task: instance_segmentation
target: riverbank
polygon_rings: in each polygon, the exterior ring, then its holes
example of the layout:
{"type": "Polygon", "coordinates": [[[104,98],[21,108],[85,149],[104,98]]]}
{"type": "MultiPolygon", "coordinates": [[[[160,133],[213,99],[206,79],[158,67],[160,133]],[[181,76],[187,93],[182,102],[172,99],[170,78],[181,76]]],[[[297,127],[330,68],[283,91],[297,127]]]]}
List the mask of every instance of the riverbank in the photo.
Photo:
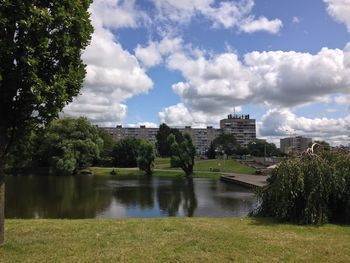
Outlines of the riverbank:
{"type": "Polygon", "coordinates": [[[7,262],[230,262],[234,261],[243,262],[279,262],[283,261],[304,262],[350,262],[350,226],[326,225],[320,227],[280,224],[268,219],[240,218],[215,219],[199,218],[163,218],[161,219],[127,219],[47,220],[6,220],[5,226],[6,244],[0,248],[0,262],[7,262]]]}
{"type": "MultiPolygon", "coordinates": [[[[115,172],[115,176],[121,176],[128,177],[126,176],[135,177],[146,177],[145,173],[137,168],[121,168],[99,167],[92,167],[88,169],[90,169],[93,175],[100,176],[108,176],[112,175],[111,172],[113,171],[115,172]]],[[[183,171],[178,169],[174,169],[170,170],[166,169],[156,169],[155,171],[154,169],[152,176],[157,177],[184,177],[185,175],[183,171]]],[[[221,173],[215,173],[207,172],[197,171],[191,176],[194,178],[208,178],[217,180],[220,179],[221,173]]]]}

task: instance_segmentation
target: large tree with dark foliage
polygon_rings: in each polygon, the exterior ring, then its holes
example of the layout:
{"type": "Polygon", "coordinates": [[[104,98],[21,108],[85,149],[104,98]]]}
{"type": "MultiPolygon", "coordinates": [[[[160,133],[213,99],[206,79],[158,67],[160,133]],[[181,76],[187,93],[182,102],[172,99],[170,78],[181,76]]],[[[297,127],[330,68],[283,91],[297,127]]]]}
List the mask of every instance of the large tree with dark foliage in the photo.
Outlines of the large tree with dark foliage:
{"type": "Polygon", "coordinates": [[[159,129],[156,135],[157,142],[156,145],[159,157],[170,157],[171,155],[171,146],[169,143],[168,138],[170,134],[174,134],[176,141],[178,141],[179,142],[183,140],[183,136],[181,132],[177,129],[173,128],[171,128],[167,125],[164,123],[159,126],[159,129]]]}
{"type": "Polygon", "coordinates": [[[187,132],[183,137],[183,141],[177,141],[174,134],[170,134],[168,140],[171,146],[171,162],[173,163],[177,163],[179,167],[183,168],[182,169],[185,173],[187,177],[193,174],[194,161],[196,152],[195,146],[193,145],[192,140],[189,134],[187,132]]]}
{"type": "Polygon", "coordinates": [[[133,137],[128,137],[118,141],[115,145],[112,152],[113,158],[114,166],[121,167],[137,167],[137,159],[139,155],[139,151],[141,142],[141,140],[133,137]]]}
{"type": "Polygon", "coordinates": [[[283,156],[284,154],[278,149],[274,143],[269,143],[263,140],[258,140],[258,139],[248,144],[248,150],[250,154],[254,156],[261,157],[266,156],[264,157],[273,156],[283,156]]]}
{"type": "Polygon", "coordinates": [[[88,45],[92,31],[88,10],[91,0],[64,0],[56,1],[48,0],[44,1],[40,0],[25,1],[19,0],[2,0],[0,6],[0,87],[1,91],[0,104],[0,244],[4,243],[4,169],[7,156],[13,145],[27,132],[35,127],[44,125],[57,116],[64,106],[71,101],[74,96],[78,95],[85,76],[85,66],[81,59],[81,51],[88,45]]]}
{"type": "Polygon", "coordinates": [[[137,159],[137,161],[139,169],[145,172],[145,174],[149,176],[152,175],[154,165],[155,155],[155,149],[154,144],[148,141],[142,140],[139,147],[139,153],[137,159]]]}
{"type": "Polygon", "coordinates": [[[98,128],[88,122],[87,118],[81,117],[77,119],[66,117],[51,122],[45,129],[42,138],[38,139],[40,145],[38,145],[36,154],[37,158],[48,165],[52,174],[59,175],[70,175],[77,172],[81,168],[89,166],[100,158],[100,154],[103,148],[103,141],[98,132],[98,128]]]}
{"type": "Polygon", "coordinates": [[[223,133],[218,136],[218,137],[214,139],[213,143],[215,146],[216,150],[227,155],[228,156],[233,154],[236,153],[240,146],[236,139],[234,135],[230,134],[225,134],[223,133]]]}

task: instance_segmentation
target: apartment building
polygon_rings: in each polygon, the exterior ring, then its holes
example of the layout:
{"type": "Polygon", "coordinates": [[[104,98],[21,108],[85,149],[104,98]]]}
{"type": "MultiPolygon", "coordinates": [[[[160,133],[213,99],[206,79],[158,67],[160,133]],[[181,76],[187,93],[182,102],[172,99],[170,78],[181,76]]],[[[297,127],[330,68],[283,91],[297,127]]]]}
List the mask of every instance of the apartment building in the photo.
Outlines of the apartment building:
{"type": "MultiPolygon", "coordinates": [[[[220,120],[220,127],[219,129],[208,126],[205,128],[193,128],[190,126],[180,127],[176,127],[180,132],[189,134],[190,135],[195,146],[198,154],[204,154],[210,146],[211,142],[222,133],[233,134],[242,147],[247,147],[250,142],[256,140],[256,132],[255,119],[250,119],[248,115],[230,115],[226,119],[220,120]]],[[[111,135],[116,141],[128,137],[133,137],[147,140],[156,143],[156,135],[158,131],[158,128],[148,128],[142,124],[140,127],[122,127],[120,124],[115,127],[100,127],[111,135]]]]}
{"type": "Polygon", "coordinates": [[[238,143],[243,147],[247,147],[249,143],[255,140],[256,138],[256,123],[255,119],[250,119],[250,115],[243,115],[231,114],[226,118],[228,119],[224,119],[220,120],[220,128],[224,134],[233,134],[235,137],[238,143]]]}
{"type": "Polygon", "coordinates": [[[308,138],[300,136],[295,136],[297,137],[291,137],[280,139],[280,148],[282,152],[287,153],[297,152],[299,153],[305,151],[308,147],[309,144],[312,143],[312,138],[308,138]]]}

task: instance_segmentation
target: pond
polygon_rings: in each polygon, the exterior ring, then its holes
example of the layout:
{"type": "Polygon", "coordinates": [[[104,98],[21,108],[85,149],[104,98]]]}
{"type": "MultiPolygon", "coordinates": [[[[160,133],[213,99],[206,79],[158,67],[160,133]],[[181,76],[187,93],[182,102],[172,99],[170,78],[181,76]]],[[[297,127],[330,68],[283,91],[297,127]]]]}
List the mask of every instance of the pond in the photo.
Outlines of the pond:
{"type": "Polygon", "coordinates": [[[253,192],[242,187],[212,179],[196,178],[192,180],[184,178],[168,178],[156,177],[152,178],[103,176],[69,176],[65,177],[49,176],[7,176],[6,183],[5,214],[7,218],[124,218],[185,216],[194,217],[235,217],[246,216],[256,205],[256,200],[253,192]]]}

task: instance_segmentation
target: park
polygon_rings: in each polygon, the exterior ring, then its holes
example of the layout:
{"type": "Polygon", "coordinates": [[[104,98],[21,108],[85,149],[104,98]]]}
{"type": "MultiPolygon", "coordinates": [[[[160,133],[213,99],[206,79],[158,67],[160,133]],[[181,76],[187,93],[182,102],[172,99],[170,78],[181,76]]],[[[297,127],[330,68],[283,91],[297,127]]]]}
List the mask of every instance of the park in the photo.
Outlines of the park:
{"type": "MultiPolygon", "coordinates": [[[[282,39],[288,34],[280,30],[297,30],[302,20],[289,13],[290,26],[286,21],[255,15],[254,1],[101,1],[97,0],[27,1],[6,1],[0,5],[0,262],[310,262],[350,262],[350,150],[341,143],[348,143],[349,117],[343,112],[348,103],[349,43],[344,49],[323,47],[317,54],[301,49],[292,51],[280,44],[294,42],[285,39],[276,47],[258,36],[251,38],[255,32],[282,39]],[[308,135],[314,134],[317,139],[298,151],[293,138],[303,140],[302,136],[287,137],[285,147],[277,148],[275,142],[294,131],[308,135]],[[158,113],[159,121],[147,122],[152,110],[158,113]],[[310,110],[313,103],[317,104],[318,115],[310,110]],[[220,128],[210,126],[220,119],[220,128]],[[244,109],[253,114],[236,114],[244,109]],[[123,129],[121,123],[126,123],[130,126],[123,129]],[[203,44],[208,41],[212,43],[207,47],[203,44]]],[[[338,24],[349,22],[339,12],[345,5],[335,8],[336,0],[323,0],[322,14],[333,17],[338,24]]],[[[348,34],[347,30],[337,28],[336,34],[348,34]]],[[[302,29],[302,38],[309,34],[308,30],[302,29]]]]}

